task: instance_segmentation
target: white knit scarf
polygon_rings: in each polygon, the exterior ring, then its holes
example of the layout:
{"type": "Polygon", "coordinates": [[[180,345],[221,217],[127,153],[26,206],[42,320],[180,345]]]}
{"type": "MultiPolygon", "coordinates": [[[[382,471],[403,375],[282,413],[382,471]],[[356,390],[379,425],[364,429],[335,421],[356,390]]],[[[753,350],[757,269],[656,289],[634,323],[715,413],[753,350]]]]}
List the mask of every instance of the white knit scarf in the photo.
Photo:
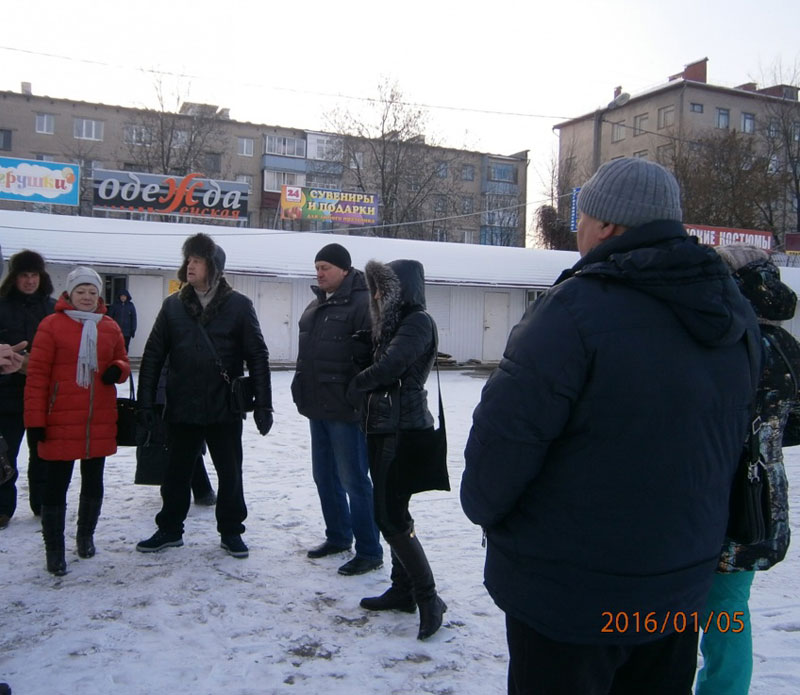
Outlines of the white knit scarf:
{"type": "Polygon", "coordinates": [[[82,331],[77,364],[76,379],[78,385],[87,389],[91,385],[93,376],[97,369],[98,364],[97,357],[97,324],[102,318],[104,314],[74,310],[67,310],[63,312],[72,319],[82,324],[82,331]]]}

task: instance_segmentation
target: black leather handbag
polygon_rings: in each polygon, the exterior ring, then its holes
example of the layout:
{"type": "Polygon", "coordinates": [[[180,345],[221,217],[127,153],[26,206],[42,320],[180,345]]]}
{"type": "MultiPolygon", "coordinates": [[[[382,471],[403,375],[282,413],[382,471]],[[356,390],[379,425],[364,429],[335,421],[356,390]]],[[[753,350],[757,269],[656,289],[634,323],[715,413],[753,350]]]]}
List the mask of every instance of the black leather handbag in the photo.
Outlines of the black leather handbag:
{"type": "Polygon", "coordinates": [[[729,518],[726,535],[735,542],[742,545],[760,543],[770,536],[772,528],[770,497],[770,484],[764,461],[760,451],[760,417],[756,417],[752,422],[735,474],[731,491],[729,518]]]}
{"type": "Polygon", "coordinates": [[[128,398],[117,397],[117,434],[116,438],[118,446],[136,446],[137,442],[137,425],[135,413],[136,407],[135,390],[134,386],[133,375],[131,374],[129,379],[130,389],[128,398]]]}

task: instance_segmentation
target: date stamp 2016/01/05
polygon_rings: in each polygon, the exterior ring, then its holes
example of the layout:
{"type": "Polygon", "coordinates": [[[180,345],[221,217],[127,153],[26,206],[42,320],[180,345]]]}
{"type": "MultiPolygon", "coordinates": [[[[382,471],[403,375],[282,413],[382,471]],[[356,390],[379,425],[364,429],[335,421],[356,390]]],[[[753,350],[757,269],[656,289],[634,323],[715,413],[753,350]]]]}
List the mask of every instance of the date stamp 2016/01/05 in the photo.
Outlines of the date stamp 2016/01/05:
{"type": "Polygon", "coordinates": [[[605,622],[601,629],[601,633],[612,633],[621,634],[630,632],[656,634],[691,631],[697,632],[701,629],[706,633],[716,629],[720,632],[740,633],[744,630],[743,611],[722,611],[716,612],[712,611],[706,616],[698,612],[668,611],[663,615],[659,615],[655,612],[644,613],[639,611],[630,612],[624,611],[613,612],[604,610],[601,615],[605,622]]]}

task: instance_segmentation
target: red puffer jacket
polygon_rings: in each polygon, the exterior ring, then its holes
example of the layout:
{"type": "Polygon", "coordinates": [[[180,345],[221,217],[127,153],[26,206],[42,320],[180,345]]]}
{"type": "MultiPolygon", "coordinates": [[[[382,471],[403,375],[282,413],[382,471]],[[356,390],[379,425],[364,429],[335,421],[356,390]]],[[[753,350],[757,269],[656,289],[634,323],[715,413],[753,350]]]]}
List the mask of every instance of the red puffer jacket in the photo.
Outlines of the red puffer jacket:
{"type": "MultiPolygon", "coordinates": [[[[28,365],[24,401],[24,420],[26,428],[46,427],[46,439],[38,445],[39,456],[46,460],[71,460],[109,456],[116,452],[116,386],[102,383],[100,376],[112,364],[121,369],[120,384],[129,378],[130,368],[121,331],[117,323],[105,316],[97,324],[97,348],[98,370],[89,388],[79,387],[76,381],[77,363],[83,325],[66,315],[64,311],[74,309],[65,293],[58,300],[54,313],[42,320],[35,335],[28,365]]],[[[105,314],[106,308],[101,298],[96,313],[105,314]]]]}

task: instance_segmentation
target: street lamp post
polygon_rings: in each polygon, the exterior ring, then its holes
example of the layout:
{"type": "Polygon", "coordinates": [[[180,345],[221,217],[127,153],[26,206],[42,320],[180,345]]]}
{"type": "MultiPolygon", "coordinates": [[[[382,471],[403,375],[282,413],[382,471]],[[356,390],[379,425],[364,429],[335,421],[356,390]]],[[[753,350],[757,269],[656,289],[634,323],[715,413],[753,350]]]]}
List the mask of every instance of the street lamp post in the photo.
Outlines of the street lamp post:
{"type": "Polygon", "coordinates": [[[622,92],[615,97],[606,107],[597,110],[594,115],[593,132],[593,172],[599,168],[601,161],[601,141],[603,118],[608,112],[626,104],[630,98],[630,94],[626,92],[622,92]]]}

